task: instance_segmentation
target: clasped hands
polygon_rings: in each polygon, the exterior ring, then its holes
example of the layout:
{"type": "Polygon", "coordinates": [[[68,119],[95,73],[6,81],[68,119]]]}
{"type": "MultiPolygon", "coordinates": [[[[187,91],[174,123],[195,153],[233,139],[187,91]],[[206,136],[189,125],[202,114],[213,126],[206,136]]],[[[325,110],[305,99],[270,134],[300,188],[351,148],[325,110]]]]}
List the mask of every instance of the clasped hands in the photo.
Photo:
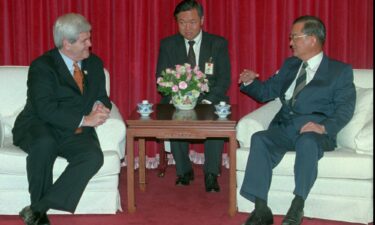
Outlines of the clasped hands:
{"type": "Polygon", "coordinates": [[[92,110],[89,115],[85,116],[83,121],[82,126],[95,127],[101,125],[109,118],[110,110],[101,103],[95,103],[92,110]]]}

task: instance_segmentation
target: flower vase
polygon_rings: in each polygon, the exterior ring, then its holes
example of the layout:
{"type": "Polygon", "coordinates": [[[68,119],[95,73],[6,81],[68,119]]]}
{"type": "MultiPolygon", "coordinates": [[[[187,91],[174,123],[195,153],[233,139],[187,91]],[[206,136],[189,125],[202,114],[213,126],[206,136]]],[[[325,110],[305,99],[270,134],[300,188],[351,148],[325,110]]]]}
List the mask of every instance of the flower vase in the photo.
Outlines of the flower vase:
{"type": "Polygon", "coordinates": [[[194,109],[195,105],[196,106],[199,95],[194,94],[191,92],[187,92],[187,93],[183,95],[180,92],[175,94],[172,97],[172,102],[176,109],[183,110],[189,110],[194,109]]]}

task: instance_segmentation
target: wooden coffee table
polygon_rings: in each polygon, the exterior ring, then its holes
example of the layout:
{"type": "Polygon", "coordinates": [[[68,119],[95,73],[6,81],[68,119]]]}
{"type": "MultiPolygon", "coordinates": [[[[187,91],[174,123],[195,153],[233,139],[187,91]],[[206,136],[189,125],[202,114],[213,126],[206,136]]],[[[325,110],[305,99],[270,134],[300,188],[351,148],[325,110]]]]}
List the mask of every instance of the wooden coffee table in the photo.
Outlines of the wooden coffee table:
{"type": "Polygon", "coordinates": [[[218,138],[223,138],[229,140],[229,188],[229,215],[234,216],[236,212],[236,155],[237,144],[236,137],[237,107],[234,105],[231,106],[231,113],[227,118],[223,119],[219,118],[214,112],[215,110],[213,105],[198,104],[194,110],[184,111],[177,111],[172,104],[158,104],[153,107],[154,112],[147,118],[142,117],[134,110],[126,121],[127,127],[126,141],[127,161],[127,183],[128,205],[128,210],[131,214],[136,211],[135,203],[134,180],[134,141],[138,138],[139,150],[139,183],[141,191],[145,191],[146,186],[145,163],[145,138],[168,139],[195,139],[218,138]]]}

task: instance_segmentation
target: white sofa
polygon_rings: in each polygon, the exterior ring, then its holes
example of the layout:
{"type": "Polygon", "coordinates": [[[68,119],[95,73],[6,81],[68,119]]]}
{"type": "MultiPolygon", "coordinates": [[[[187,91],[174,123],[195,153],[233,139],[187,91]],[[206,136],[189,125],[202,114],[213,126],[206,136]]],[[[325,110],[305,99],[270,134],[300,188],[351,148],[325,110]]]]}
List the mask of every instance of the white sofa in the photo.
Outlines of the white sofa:
{"type": "MultiPolygon", "coordinates": [[[[23,108],[26,101],[26,86],[28,66],[0,66],[0,97],[1,101],[0,108],[0,214],[10,215],[16,214],[25,206],[30,204],[26,171],[26,158],[27,154],[17,147],[12,144],[12,135],[11,131],[16,117],[23,108]]],[[[75,213],[80,214],[113,214],[121,209],[120,198],[118,188],[118,184],[120,169],[120,161],[124,156],[126,126],[116,106],[113,103],[113,106],[110,117],[104,125],[97,127],[97,132],[104,155],[104,164],[102,167],[89,183],[78,205],[75,213]]],[[[65,159],[59,157],[56,161],[54,167],[54,180],[60,175],[68,163],[65,159]]],[[[105,69],[106,79],[106,85],[107,93],[109,93],[109,73],[105,69]]],[[[47,213],[56,214],[62,214],[66,212],[51,210],[47,213]]]]}
{"type": "MultiPolygon", "coordinates": [[[[355,112],[353,118],[338,134],[338,148],[334,151],[325,153],[324,157],[319,161],[318,170],[318,177],[305,204],[305,217],[342,221],[362,223],[366,224],[373,221],[373,70],[354,70],[354,81],[357,92],[357,100],[355,112]]],[[[243,117],[237,125],[237,137],[240,146],[237,150],[237,196],[238,212],[251,212],[254,207],[253,203],[242,197],[239,193],[243,180],[250,147],[250,136],[254,133],[267,128],[271,120],[280,108],[281,104],[279,100],[274,100],[243,117]]],[[[294,182],[294,174],[293,169],[295,156],[295,152],[288,152],[280,163],[274,170],[269,195],[269,204],[274,214],[285,215],[293,198],[294,182]]]]}

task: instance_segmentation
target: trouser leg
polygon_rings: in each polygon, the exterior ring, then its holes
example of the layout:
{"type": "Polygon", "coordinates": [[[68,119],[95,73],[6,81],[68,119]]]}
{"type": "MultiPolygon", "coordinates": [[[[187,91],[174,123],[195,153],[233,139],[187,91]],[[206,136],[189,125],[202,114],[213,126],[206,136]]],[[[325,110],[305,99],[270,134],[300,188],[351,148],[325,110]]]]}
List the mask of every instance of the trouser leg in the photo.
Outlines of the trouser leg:
{"type": "Polygon", "coordinates": [[[32,205],[35,210],[42,211],[46,208],[50,208],[68,211],[73,213],[89,180],[94,176],[101,167],[103,163],[103,154],[96,136],[92,134],[81,134],[69,138],[59,145],[59,155],[67,159],[68,165],[62,174],[56,181],[47,191],[40,201],[32,205]]]}
{"type": "Polygon", "coordinates": [[[53,169],[54,163],[57,157],[57,145],[53,138],[45,137],[37,140],[30,146],[29,151],[26,162],[27,166],[27,173],[29,185],[29,189],[31,202],[32,205],[40,200],[44,195],[48,189],[52,186],[53,182],[53,169]]]}
{"type": "Polygon", "coordinates": [[[220,168],[222,160],[222,155],[224,144],[224,140],[216,139],[207,139],[204,143],[205,147],[204,152],[205,159],[204,164],[204,172],[207,173],[211,173],[217,175],[220,173],[220,168]]]}
{"type": "Polygon", "coordinates": [[[176,165],[176,172],[179,176],[183,175],[189,171],[193,169],[192,168],[191,162],[189,156],[189,143],[185,141],[181,140],[172,140],[171,143],[171,151],[175,161],[176,165]]]}
{"type": "Polygon", "coordinates": [[[295,146],[296,155],[294,168],[295,180],[295,187],[294,194],[300,196],[305,200],[314,184],[317,177],[318,169],[318,161],[323,155],[325,150],[333,150],[332,143],[328,140],[327,136],[311,132],[301,134],[297,139],[295,146]]]}
{"type": "Polygon", "coordinates": [[[240,192],[240,194],[254,203],[256,197],[268,201],[268,193],[272,178],[272,169],[280,162],[287,150],[292,149],[292,141],[288,137],[284,129],[276,128],[258,132],[252,135],[250,151],[246,167],[244,180],[240,192]]]}
{"type": "MultiPolygon", "coordinates": [[[[25,133],[25,136],[20,140],[19,144],[20,148],[24,150],[28,155],[26,159],[27,178],[28,178],[31,206],[40,201],[48,189],[52,186],[53,182],[53,167],[58,154],[58,144],[52,130],[48,125],[42,124],[34,124],[30,127],[30,131],[25,133]]],[[[49,208],[44,207],[46,212],[49,208]]]]}

